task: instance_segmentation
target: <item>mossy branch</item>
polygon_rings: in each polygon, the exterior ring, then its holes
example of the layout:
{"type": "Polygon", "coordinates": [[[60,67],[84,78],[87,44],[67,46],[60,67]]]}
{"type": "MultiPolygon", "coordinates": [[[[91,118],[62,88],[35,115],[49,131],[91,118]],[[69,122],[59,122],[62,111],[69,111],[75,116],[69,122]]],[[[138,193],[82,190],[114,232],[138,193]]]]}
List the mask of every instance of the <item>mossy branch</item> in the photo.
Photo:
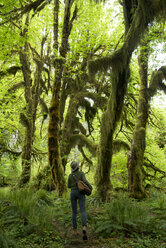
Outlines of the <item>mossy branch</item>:
{"type": "Polygon", "coordinates": [[[114,66],[115,70],[119,68],[120,64],[126,63],[128,59],[131,55],[132,53],[139,43],[142,36],[146,29],[148,24],[153,21],[154,18],[161,14],[163,14],[166,10],[166,1],[164,0],[161,1],[155,0],[153,2],[150,0],[145,1],[143,0],[138,1],[138,5],[132,18],[132,22],[130,23],[130,27],[127,33],[124,44],[123,44],[122,48],[114,52],[112,55],[94,60],[88,62],[88,68],[90,77],[93,78],[97,71],[105,71],[114,66]],[[117,68],[117,64],[118,62],[118,66],[117,68]]]}
{"type": "Polygon", "coordinates": [[[96,144],[89,139],[85,136],[82,134],[74,134],[76,135],[71,136],[70,141],[70,146],[71,148],[76,146],[79,145],[82,147],[84,147],[85,146],[93,156],[96,156],[97,144],[96,144]]]}
{"type": "Polygon", "coordinates": [[[164,176],[165,178],[166,176],[166,172],[162,170],[161,170],[155,166],[152,162],[144,162],[144,165],[145,167],[153,169],[153,171],[158,172],[164,176]]]}
{"type": "Polygon", "coordinates": [[[23,87],[24,85],[25,87],[25,82],[23,81],[21,82],[20,82],[16,84],[15,84],[8,89],[8,92],[12,92],[17,90],[23,87]]]}
{"type": "Polygon", "coordinates": [[[79,122],[78,125],[78,127],[80,131],[83,135],[86,135],[86,128],[83,127],[85,126],[81,125],[83,124],[79,122]]]}
{"type": "Polygon", "coordinates": [[[21,66],[13,66],[4,71],[0,71],[0,76],[3,77],[4,76],[13,74],[15,76],[16,73],[20,70],[21,70],[21,66]]]}
{"type": "Polygon", "coordinates": [[[87,173],[89,173],[91,165],[92,166],[93,165],[92,160],[87,157],[82,147],[83,146],[78,146],[78,148],[82,155],[84,159],[88,162],[89,166],[87,173]]]}
{"type": "Polygon", "coordinates": [[[40,131],[40,136],[42,139],[42,130],[43,124],[48,115],[48,108],[46,104],[42,98],[40,98],[40,105],[42,110],[43,118],[40,131]]]}
{"type": "Polygon", "coordinates": [[[40,98],[40,103],[42,111],[44,114],[48,114],[48,108],[44,100],[45,99],[40,98]]]}
{"type": "Polygon", "coordinates": [[[71,33],[72,28],[74,20],[77,18],[78,8],[76,4],[73,14],[73,15],[70,21],[69,26],[69,32],[71,33]]]}
{"type": "Polygon", "coordinates": [[[24,113],[20,113],[20,123],[25,127],[29,128],[30,123],[29,122],[28,118],[26,117],[24,113]]]}
{"type": "Polygon", "coordinates": [[[163,82],[164,79],[166,79],[166,66],[162,66],[159,70],[154,71],[152,74],[149,87],[148,90],[148,95],[150,100],[156,93],[158,89],[163,90],[166,94],[166,86],[163,82]]]}
{"type": "Polygon", "coordinates": [[[22,151],[19,152],[17,151],[12,150],[5,146],[2,147],[1,145],[2,149],[1,147],[1,153],[6,153],[10,154],[14,156],[18,156],[17,157],[21,155],[22,151]]]}
{"type": "Polygon", "coordinates": [[[111,67],[112,65],[112,56],[106,56],[108,57],[104,57],[94,60],[92,60],[88,61],[88,69],[90,77],[93,78],[94,76],[97,72],[98,71],[105,71],[111,67]]]}
{"type": "MultiPolygon", "coordinates": [[[[16,20],[20,18],[25,14],[31,11],[31,10],[35,11],[39,11],[44,8],[46,4],[48,4],[52,1],[50,0],[37,0],[33,2],[32,1],[28,4],[24,6],[22,6],[19,8],[15,8],[10,11],[6,13],[1,13],[1,16],[8,16],[8,19],[5,21],[0,23],[0,25],[2,25],[10,21],[16,20]],[[42,5],[42,8],[41,7],[42,5]]],[[[3,7],[5,7],[4,5],[3,7]]]]}
{"type": "Polygon", "coordinates": [[[118,140],[114,140],[113,143],[113,152],[116,153],[123,149],[124,150],[125,150],[129,151],[130,149],[130,148],[129,144],[124,141],[120,140],[116,139],[118,140]]]}

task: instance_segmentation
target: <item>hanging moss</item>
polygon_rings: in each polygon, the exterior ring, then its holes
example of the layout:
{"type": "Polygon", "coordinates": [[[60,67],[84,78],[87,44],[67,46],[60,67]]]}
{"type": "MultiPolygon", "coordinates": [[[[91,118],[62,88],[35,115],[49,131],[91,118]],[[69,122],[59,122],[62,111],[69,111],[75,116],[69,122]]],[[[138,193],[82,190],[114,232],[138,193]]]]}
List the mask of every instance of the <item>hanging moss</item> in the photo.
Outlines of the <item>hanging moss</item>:
{"type": "Polygon", "coordinates": [[[110,56],[106,57],[104,57],[96,60],[92,60],[88,62],[88,69],[90,77],[93,78],[97,71],[105,71],[111,67],[112,65],[112,57],[110,56]]]}
{"type": "Polygon", "coordinates": [[[128,31],[133,20],[133,18],[135,11],[138,6],[138,1],[136,0],[124,0],[122,1],[123,9],[125,24],[125,33],[126,35],[128,31]]]}
{"type": "Polygon", "coordinates": [[[157,9],[156,11],[154,4],[150,1],[139,0],[135,10],[129,30],[126,35],[125,40],[123,46],[119,50],[115,52],[110,56],[93,61],[89,61],[88,66],[90,76],[93,77],[97,71],[106,71],[111,68],[112,90],[108,101],[107,108],[102,117],[101,130],[101,135],[99,151],[99,158],[97,170],[96,174],[97,176],[97,185],[99,192],[107,197],[107,193],[103,190],[109,190],[111,186],[110,177],[113,143],[113,135],[118,122],[121,116],[123,105],[124,98],[126,91],[129,77],[130,73],[129,65],[132,54],[134,50],[138,45],[149,23],[154,19],[155,15],[162,11],[164,7],[166,9],[166,1],[152,1],[157,4],[157,9]],[[159,4],[162,2],[162,6],[159,4]]]}
{"type": "Polygon", "coordinates": [[[78,145],[80,145],[82,147],[86,147],[93,156],[97,156],[96,155],[97,144],[96,144],[88,138],[85,136],[81,134],[74,134],[76,135],[72,135],[70,139],[70,148],[72,148],[78,145]]]}
{"type": "Polygon", "coordinates": [[[116,51],[111,55],[106,57],[98,58],[100,59],[92,60],[88,61],[88,69],[90,77],[93,78],[97,71],[102,71],[106,72],[108,69],[113,68],[115,76],[115,77],[118,76],[118,72],[123,70],[124,65],[127,63],[125,61],[126,57],[124,53],[126,51],[123,48],[116,51]]]}
{"type": "Polygon", "coordinates": [[[145,0],[140,0],[139,3],[141,7],[144,17],[144,20],[147,20],[148,23],[152,21],[154,18],[155,17],[160,14],[164,16],[166,12],[166,2],[163,0],[149,0],[143,1],[145,0]]]}
{"type": "Polygon", "coordinates": [[[124,141],[120,140],[114,140],[113,143],[113,151],[114,153],[118,152],[123,149],[124,150],[130,150],[130,148],[129,144],[124,141]]]}
{"type": "Polygon", "coordinates": [[[4,76],[13,74],[15,76],[17,72],[21,70],[21,67],[19,66],[13,66],[9,68],[4,71],[0,71],[0,77],[3,77],[4,76]]]}
{"type": "Polygon", "coordinates": [[[166,79],[166,66],[162,66],[159,70],[153,72],[151,77],[150,84],[148,90],[149,99],[153,97],[155,94],[157,90],[158,89],[163,90],[166,94],[166,87],[164,83],[163,82],[164,79],[166,79]]]}

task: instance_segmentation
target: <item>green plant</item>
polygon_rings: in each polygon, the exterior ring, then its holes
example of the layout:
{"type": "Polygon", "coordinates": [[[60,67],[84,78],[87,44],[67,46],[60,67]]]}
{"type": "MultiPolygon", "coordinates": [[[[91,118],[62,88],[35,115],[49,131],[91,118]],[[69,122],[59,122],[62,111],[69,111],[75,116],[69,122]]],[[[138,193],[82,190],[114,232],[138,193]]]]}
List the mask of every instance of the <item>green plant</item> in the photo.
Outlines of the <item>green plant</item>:
{"type": "Polygon", "coordinates": [[[161,235],[161,239],[164,239],[165,228],[166,228],[165,222],[163,217],[165,216],[164,211],[160,216],[152,214],[154,213],[149,211],[151,209],[149,205],[144,204],[144,202],[139,202],[133,199],[129,198],[125,195],[121,194],[117,198],[113,199],[110,203],[105,204],[104,209],[94,217],[94,222],[93,227],[95,232],[103,237],[109,237],[114,236],[119,233],[123,233],[127,237],[133,235],[138,239],[143,235],[149,235],[152,237],[161,235]]]}
{"type": "Polygon", "coordinates": [[[13,240],[8,233],[4,232],[1,230],[0,231],[0,247],[3,248],[15,248],[17,247],[15,242],[13,240]]]}

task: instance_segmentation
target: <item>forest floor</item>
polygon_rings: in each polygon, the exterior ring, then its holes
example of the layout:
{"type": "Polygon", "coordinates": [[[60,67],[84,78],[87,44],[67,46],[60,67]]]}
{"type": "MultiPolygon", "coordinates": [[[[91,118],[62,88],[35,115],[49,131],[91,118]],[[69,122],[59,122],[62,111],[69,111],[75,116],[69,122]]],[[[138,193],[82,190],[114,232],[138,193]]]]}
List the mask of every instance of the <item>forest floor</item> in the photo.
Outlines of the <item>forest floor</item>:
{"type": "Polygon", "coordinates": [[[75,236],[72,229],[71,206],[69,197],[63,198],[55,198],[54,194],[48,194],[48,192],[41,190],[35,193],[31,190],[23,190],[13,191],[0,189],[0,248],[88,248],[166,248],[166,194],[159,192],[153,192],[150,198],[141,201],[137,201],[128,197],[124,194],[119,195],[107,203],[100,203],[98,199],[94,196],[87,199],[87,212],[88,228],[87,230],[88,238],[87,242],[82,239],[82,231],[80,211],[78,211],[77,221],[79,234],[75,236]]]}
{"type": "MultiPolygon", "coordinates": [[[[136,237],[126,237],[122,235],[119,232],[119,236],[117,233],[114,237],[101,238],[98,234],[97,236],[89,227],[88,233],[87,231],[88,236],[88,240],[84,241],[82,238],[82,233],[81,226],[79,232],[78,230],[78,235],[74,235],[72,227],[68,227],[64,230],[61,224],[58,228],[59,236],[61,240],[62,247],[65,248],[166,248],[166,242],[164,242],[158,243],[156,236],[156,240],[151,239],[150,240],[148,236],[143,237],[145,238],[143,241],[143,239],[139,241],[136,237]]],[[[56,228],[57,230],[57,225],[55,224],[54,224],[56,228]]],[[[48,248],[52,248],[51,246],[48,248]]]]}
{"type": "Polygon", "coordinates": [[[157,239],[153,242],[152,240],[148,240],[148,237],[145,237],[145,240],[140,242],[135,238],[129,237],[122,237],[121,235],[117,235],[111,238],[102,238],[98,236],[91,231],[88,231],[88,240],[86,241],[85,242],[82,238],[82,232],[80,231],[79,230],[78,235],[74,235],[72,229],[68,228],[65,232],[61,232],[60,236],[63,241],[63,248],[146,248],[144,247],[151,248],[166,248],[166,242],[160,242],[158,244],[157,239]]]}
{"type": "MultiPolygon", "coordinates": [[[[90,230],[87,231],[88,240],[83,240],[82,235],[82,230],[78,230],[78,234],[76,236],[73,232],[73,229],[69,226],[66,228],[60,225],[56,225],[58,224],[56,220],[53,224],[55,226],[56,230],[58,229],[59,236],[63,242],[64,248],[102,248],[110,248],[113,246],[107,246],[97,238],[97,236],[90,230]]],[[[115,247],[114,245],[113,247],[115,247]]]]}
{"type": "MultiPolygon", "coordinates": [[[[116,248],[120,247],[117,243],[116,245],[116,240],[112,238],[113,239],[106,239],[100,240],[93,232],[89,231],[88,232],[88,240],[86,240],[86,241],[82,239],[82,232],[80,231],[78,231],[78,235],[74,235],[73,232],[74,231],[70,228],[68,228],[68,229],[65,233],[63,232],[62,231],[60,235],[62,240],[63,238],[64,242],[64,248],[101,248],[116,248]]],[[[123,246],[126,247],[130,247],[128,246],[123,246]]]]}
{"type": "Polygon", "coordinates": [[[88,247],[95,248],[106,248],[106,246],[102,245],[101,244],[92,233],[89,233],[88,238],[88,240],[86,241],[82,240],[82,236],[81,231],[77,236],[70,234],[68,234],[67,238],[66,236],[68,244],[65,245],[64,248],[77,248],[75,247],[84,248],[90,248],[88,247]]]}

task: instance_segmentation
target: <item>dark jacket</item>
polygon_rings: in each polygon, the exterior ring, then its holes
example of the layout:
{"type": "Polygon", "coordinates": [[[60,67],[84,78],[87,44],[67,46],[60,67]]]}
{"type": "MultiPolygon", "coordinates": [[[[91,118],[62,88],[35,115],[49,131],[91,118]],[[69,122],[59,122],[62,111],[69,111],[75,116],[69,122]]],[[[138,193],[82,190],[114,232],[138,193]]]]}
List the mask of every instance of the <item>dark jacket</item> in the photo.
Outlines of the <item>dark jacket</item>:
{"type": "Polygon", "coordinates": [[[77,189],[77,184],[75,178],[74,179],[73,174],[80,180],[81,180],[86,184],[88,185],[91,190],[92,188],[91,184],[86,180],[86,178],[84,172],[78,170],[73,172],[69,175],[68,180],[68,188],[75,189],[77,189]]]}

